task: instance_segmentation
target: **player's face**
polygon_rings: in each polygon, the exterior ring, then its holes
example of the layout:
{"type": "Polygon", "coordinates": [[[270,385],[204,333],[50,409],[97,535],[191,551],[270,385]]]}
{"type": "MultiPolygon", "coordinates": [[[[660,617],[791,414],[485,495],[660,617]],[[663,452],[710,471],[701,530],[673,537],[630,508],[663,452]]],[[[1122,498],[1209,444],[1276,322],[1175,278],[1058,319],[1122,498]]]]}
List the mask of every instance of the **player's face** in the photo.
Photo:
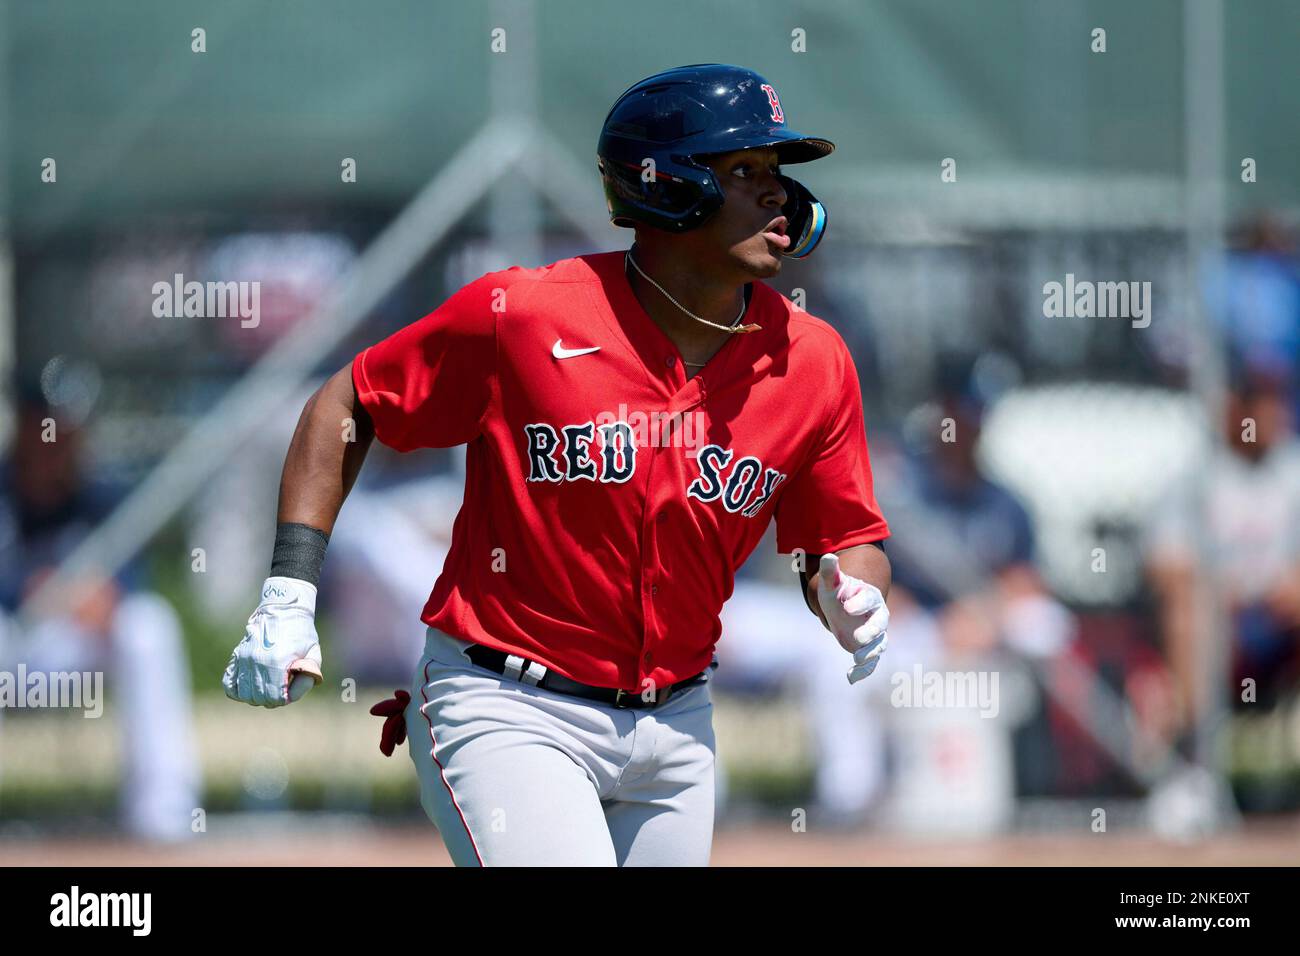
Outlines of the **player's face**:
{"type": "Polygon", "coordinates": [[[748,278],[764,278],[776,275],[781,269],[781,251],[789,245],[788,224],[772,227],[773,220],[782,216],[781,208],[788,197],[777,176],[781,172],[776,151],[770,147],[737,151],[708,157],[704,161],[714,172],[726,198],[721,209],[701,227],[687,234],[702,246],[701,253],[710,258],[719,254],[748,278]]]}

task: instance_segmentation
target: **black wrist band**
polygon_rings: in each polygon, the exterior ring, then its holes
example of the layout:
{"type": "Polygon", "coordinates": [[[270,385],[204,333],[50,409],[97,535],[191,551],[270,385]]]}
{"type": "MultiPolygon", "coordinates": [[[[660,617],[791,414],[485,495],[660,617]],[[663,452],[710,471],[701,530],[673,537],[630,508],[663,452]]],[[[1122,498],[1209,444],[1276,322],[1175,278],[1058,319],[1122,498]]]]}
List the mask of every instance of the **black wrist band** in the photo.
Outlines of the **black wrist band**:
{"type": "Polygon", "coordinates": [[[303,580],[314,586],[318,584],[329,538],[328,533],[301,523],[278,523],[270,574],[303,580]]]}

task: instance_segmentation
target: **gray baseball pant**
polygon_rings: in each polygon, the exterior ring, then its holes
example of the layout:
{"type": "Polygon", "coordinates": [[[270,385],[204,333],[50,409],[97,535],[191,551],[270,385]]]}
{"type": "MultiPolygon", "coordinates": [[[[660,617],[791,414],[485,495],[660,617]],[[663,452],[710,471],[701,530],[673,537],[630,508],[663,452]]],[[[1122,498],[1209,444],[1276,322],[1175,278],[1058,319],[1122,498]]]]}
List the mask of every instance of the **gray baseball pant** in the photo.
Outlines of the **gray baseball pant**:
{"type": "Polygon", "coordinates": [[[471,643],[430,627],[405,715],[411,756],[419,774],[422,804],[457,866],[707,866],[713,832],[715,743],[710,681],[682,690],[656,709],[623,709],[542,689],[475,665],[463,652],[471,643]]]}

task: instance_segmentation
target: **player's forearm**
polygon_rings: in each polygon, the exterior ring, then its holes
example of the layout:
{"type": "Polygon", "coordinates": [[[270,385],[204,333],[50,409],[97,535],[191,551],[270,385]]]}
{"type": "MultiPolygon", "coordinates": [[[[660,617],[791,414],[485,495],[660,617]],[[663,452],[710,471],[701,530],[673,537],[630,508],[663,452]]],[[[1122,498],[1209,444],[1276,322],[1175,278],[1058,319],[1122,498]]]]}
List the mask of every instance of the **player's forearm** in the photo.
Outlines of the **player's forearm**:
{"type": "Polygon", "coordinates": [[[280,483],[278,522],[304,524],[329,534],[361,468],[373,437],[373,425],[354,392],[350,364],[333,375],[311,398],[304,407],[287,453],[280,483]]]}
{"type": "MultiPolygon", "coordinates": [[[[892,572],[890,563],[882,548],[874,545],[862,545],[838,551],[841,572],[858,578],[877,587],[887,599],[892,580],[892,572]]],[[[826,627],[826,620],[820,608],[817,593],[821,575],[815,569],[806,586],[806,600],[810,607],[826,627]]]]}
{"type": "Polygon", "coordinates": [[[314,621],[317,593],[329,535],[346,496],[356,478],[374,433],[372,423],[355,396],[349,365],[331,377],[306,403],[292,437],[281,477],[277,528],[269,575],[261,588],[261,600],[223,674],[222,685],[229,698],[260,706],[277,707],[295,701],[322,680],[322,655],[314,621]]]}

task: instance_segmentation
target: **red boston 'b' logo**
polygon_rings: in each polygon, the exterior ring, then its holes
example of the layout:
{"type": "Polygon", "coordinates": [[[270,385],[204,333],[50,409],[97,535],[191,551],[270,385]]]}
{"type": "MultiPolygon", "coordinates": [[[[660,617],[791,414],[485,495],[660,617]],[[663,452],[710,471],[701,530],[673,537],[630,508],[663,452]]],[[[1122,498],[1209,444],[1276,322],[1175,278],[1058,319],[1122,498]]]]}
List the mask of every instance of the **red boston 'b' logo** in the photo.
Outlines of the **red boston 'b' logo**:
{"type": "Polygon", "coordinates": [[[765,93],[768,99],[771,110],[771,117],[774,123],[784,123],[784,117],[780,102],[776,92],[772,86],[768,84],[764,84],[760,87],[765,93]]]}

